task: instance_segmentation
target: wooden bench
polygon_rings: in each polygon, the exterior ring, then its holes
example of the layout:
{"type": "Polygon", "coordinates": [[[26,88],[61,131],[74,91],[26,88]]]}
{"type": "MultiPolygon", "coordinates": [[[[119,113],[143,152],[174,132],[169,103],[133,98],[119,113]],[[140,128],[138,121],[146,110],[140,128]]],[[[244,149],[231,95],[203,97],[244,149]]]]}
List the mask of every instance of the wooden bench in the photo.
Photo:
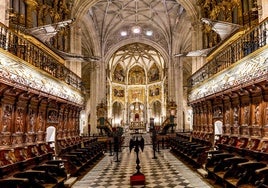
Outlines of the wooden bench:
{"type": "Polygon", "coordinates": [[[18,147],[4,150],[1,150],[0,155],[0,160],[2,161],[1,170],[1,176],[0,187],[5,187],[11,181],[15,180],[11,185],[15,187],[17,186],[24,187],[56,187],[63,183],[67,176],[65,169],[59,166],[62,161],[57,160],[57,162],[51,159],[53,154],[48,150],[46,145],[42,144],[38,145],[30,145],[22,147],[18,147]],[[52,162],[55,164],[46,164],[52,162]],[[27,181],[24,180],[27,179],[27,181]]]}
{"type": "Polygon", "coordinates": [[[205,152],[211,148],[211,144],[209,141],[196,138],[192,138],[192,140],[191,141],[189,134],[188,136],[184,135],[178,135],[174,138],[170,138],[170,142],[171,150],[174,154],[180,157],[186,162],[190,163],[192,165],[197,168],[201,167],[205,162],[207,158],[207,153],[205,152]]]}
{"type": "Polygon", "coordinates": [[[65,165],[66,165],[66,169],[69,174],[73,177],[76,176],[80,176],[85,170],[91,166],[99,159],[103,156],[103,152],[105,148],[103,143],[97,141],[97,139],[96,139],[89,141],[90,140],[85,140],[85,142],[75,143],[71,143],[74,145],[69,145],[67,150],[67,148],[66,147],[63,153],[63,149],[59,156],[61,157],[67,161],[65,165]]]}
{"type": "Polygon", "coordinates": [[[227,144],[220,150],[209,151],[211,156],[206,165],[206,168],[208,172],[208,178],[214,179],[216,183],[220,183],[226,187],[256,187],[256,185],[261,183],[266,184],[267,180],[263,176],[268,174],[266,170],[268,161],[268,140],[259,140],[255,138],[250,139],[242,138],[238,138],[236,141],[236,145],[232,145],[228,146],[227,144]],[[242,140],[242,142],[239,141],[242,140]]]}

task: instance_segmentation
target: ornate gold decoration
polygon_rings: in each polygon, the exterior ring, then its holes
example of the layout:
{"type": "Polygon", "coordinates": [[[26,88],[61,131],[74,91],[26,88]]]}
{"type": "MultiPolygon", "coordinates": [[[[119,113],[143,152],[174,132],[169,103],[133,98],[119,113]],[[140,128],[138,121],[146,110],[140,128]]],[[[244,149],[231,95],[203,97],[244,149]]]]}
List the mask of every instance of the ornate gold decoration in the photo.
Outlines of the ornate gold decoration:
{"type": "Polygon", "coordinates": [[[136,88],[130,88],[128,91],[128,99],[129,103],[132,103],[138,101],[142,101],[142,103],[145,99],[145,97],[144,92],[145,94],[144,88],[134,87],[136,88]]]}
{"type": "Polygon", "coordinates": [[[158,84],[156,85],[149,86],[148,90],[149,102],[150,103],[152,103],[154,101],[159,100],[161,101],[162,94],[161,90],[162,91],[161,87],[162,88],[160,84],[158,84]]]}
{"type": "Polygon", "coordinates": [[[70,86],[69,86],[63,82],[60,81],[53,78],[47,74],[44,74],[39,71],[31,66],[18,61],[13,60],[1,55],[0,68],[3,71],[0,73],[0,77],[4,78],[15,83],[38,90],[51,95],[54,96],[71,101],[80,105],[84,104],[84,99],[80,91],[77,90],[70,86]]]}
{"type": "Polygon", "coordinates": [[[122,66],[119,64],[117,64],[112,76],[114,82],[123,83],[124,83],[125,79],[125,73],[122,66]]]}
{"type": "Polygon", "coordinates": [[[228,22],[232,22],[232,14],[234,9],[238,7],[240,7],[240,1],[238,0],[224,0],[220,1],[212,0],[200,0],[196,3],[202,8],[201,11],[202,17],[207,18],[214,20],[219,20],[228,22]]]}
{"type": "Polygon", "coordinates": [[[145,74],[144,69],[139,66],[134,66],[129,72],[129,84],[136,85],[145,84],[145,74]]]}
{"type": "Polygon", "coordinates": [[[149,82],[159,81],[160,79],[160,71],[156,64],[154,63],[150,68],[148,72],[148,78],[149,82]]]}
{"type": "Polygon", "coordinates": [[[231,87],[242,85],[250,80],[252,80],[257,79],[265,76],[268,72],[268,53],[267,55],[268,50],[267,49],[258,54],[253,54],[247,59],[243,61],[238,64],[237,63],[233,66],[228,69],[223,71],[221,75],[216,75],[201,85],[194,88],[193,89],[190,93],[188,98],[190,102],[204,97],[212,95],[225,90],[231,87]]]}

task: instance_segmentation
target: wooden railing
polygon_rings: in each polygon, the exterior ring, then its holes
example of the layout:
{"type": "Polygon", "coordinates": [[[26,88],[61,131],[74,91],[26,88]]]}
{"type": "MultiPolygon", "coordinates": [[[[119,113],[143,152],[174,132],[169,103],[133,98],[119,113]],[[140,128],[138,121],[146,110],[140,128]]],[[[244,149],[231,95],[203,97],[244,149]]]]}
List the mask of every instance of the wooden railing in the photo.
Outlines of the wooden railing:
{"type": "Polygon", "coordinates": [[[166,118],[166,119],[161,125],[161,130],[163,130],[169,123],[170,125],[170,118],[166,118]]]}
{"type": "Polygon", "coordinates": [[[111,123],[107,120],[108,119],[103,117],[103,121],[105,122],[101,123],[100,122],[100,118],[97,123],[97,128],[102,130],[103,129],[108,134],[112,133],[113,131],[111,123]]]}
{"type": "Polygon", "coordinates": [[[46,72],[54,77],[59,79],[76,88],[82,91],[81,78],[64,66],[64,60],[59,56],[42,43],[34,38],[30,36],[20,33],[20,31],[17,32],[11,29],[0,23],[0,48],[1,48],[10,53],[38,68],[46,72]]]}
{"type": "Polygon", "coordinates": [[[268,18],[267,18],[255,27],[246,32],[243,36],[234,41],[227,45],[218,52],[215,56],[196,72],[192,75],[188,81],[188,85],[192,87],[202,82],[216,74],[224,70],[233,64],[245,57],[264,46],[268,43],[268,18]]]}

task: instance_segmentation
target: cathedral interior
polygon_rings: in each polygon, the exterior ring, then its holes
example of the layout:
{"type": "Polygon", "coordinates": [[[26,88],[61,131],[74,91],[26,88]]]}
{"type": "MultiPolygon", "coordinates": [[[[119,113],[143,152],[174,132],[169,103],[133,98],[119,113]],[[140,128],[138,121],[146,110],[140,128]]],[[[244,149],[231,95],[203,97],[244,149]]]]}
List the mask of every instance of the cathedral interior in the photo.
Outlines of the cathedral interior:
{"type": "Polygon", "coordinates": [[[268,20],[268,0],[1,0],[0,10],[0,188],[42,188],[71,187],[75,188],[98,187],[185,187],[189,188],[202,187],[254,187],[263,188],[268,187],[268,20]]]}

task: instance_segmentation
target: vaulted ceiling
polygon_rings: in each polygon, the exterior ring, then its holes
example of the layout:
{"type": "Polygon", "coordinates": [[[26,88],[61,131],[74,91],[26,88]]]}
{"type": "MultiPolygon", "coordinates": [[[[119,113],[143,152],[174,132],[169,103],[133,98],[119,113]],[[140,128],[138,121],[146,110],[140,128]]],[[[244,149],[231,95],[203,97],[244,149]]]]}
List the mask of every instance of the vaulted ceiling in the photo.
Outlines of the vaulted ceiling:
{"type": "Polygon", "coordinates": [[[148,44],[157,46],[157,48],[162,50],[169,55],[176,53],[183,48],[190,48],[191,44],[190,29],[192,27],[193,11],[187,14],[187,9],[191,9],[195,10],[189,0],[180,0],[182,3],[176,0],[98,0],[81,0],[75,2],[73,10],[74,10],[73,16],[81,20],[81,26],[83,38],[83,48],[84,52],[90,55],[95,55],[104,56],[112,49],[119,48],[127,43],[138,42],[143,42],[148,44]],[[133,31],[136,27],[140,29],[140,33],[136,33],[133,31]],[[177,48],[176,52],[173,51],[177,48]]]}
{"type": "MultiPolygon", "coordinates": [[[[81,24],[80,23],[82,38],[82,51],[85,56],[97,56],[102,57],[102,60],[108,62],[110,57],[121,47],[127,44],[135,43],[137,42],[152,46],[159,51],[166,61],[170,58],[174,58],[174,54],[191,50],[192,48],[192,42],[191,31],[194,21],[197,20],[197,6],[190,0],[98,0],[79,0],[74,2],[73,11],[73,17],[78,18],[81,24]]],[[[191,67],[189,63],[185,61],[185,73],[189,74],[191,71],[191,67]]],[[[85,65],[88,67],[82,70],[85,72],[88,69],[89,65],[85,65]]]]}
{"type": "Polygon", "coordinates": [[[149,0],[102,0],[93,6],[88,12],[88,14],[94,23],[95,28],[101,41],[101,46],[105,52],[111,48],[116,41],[116,43],[131,38],[142,38],[159,44],[167,50],[172,40],[172,35],[179,23],[179,19],[185,12],[184,8],[174,0],[167,0],[163,1],[149,0]]]}

